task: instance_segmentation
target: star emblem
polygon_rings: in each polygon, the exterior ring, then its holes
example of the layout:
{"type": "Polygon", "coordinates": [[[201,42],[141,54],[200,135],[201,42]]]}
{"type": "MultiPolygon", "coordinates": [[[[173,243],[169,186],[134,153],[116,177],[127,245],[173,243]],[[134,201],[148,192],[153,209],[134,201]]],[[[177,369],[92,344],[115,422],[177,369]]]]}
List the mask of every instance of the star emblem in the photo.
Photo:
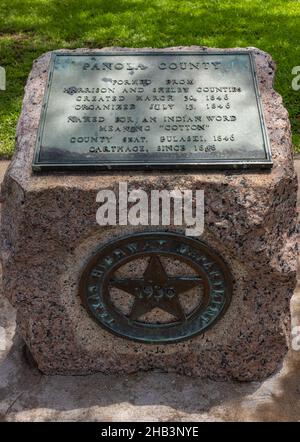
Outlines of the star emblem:
{"type": "Polygon", "coordinates": [[[179,320],[186,321],[186,315],[180,302],[179,295],[197,286],[202,282],[202,278],[198,277],[169,277],[164,268],[158,256],[151,256],[149,262],[142,279],[113,279],[109,281],[111,285],[126,292],[135,297],[131,310],[128,316],[130,320],[134,321],[143,315],[151,311],[155,308],[159,308],[169,313],[179,320]]]}

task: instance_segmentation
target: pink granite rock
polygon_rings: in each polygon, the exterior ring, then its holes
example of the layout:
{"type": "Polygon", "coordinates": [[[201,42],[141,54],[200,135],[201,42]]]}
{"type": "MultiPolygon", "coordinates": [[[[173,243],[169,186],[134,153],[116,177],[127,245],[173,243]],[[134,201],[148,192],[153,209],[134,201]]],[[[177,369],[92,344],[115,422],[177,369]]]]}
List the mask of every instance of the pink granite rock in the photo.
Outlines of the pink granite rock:
{"type": "MultiPolygon", "coordinates": [[[[158,369],[218,379],[259,380],[274,372],[279,366],[288,347],[290,322],[289,303],[296,281],[296,178],[293,167],[290,125],[281,97],[273,90],[275,65],[269,55],[255,48],[246,48],[254,53],[261,96],[274,164],[272,171],[174,172],[137,172],[45,174],[33,174],[31,168],[48,68],[50,53],[45,54],[35,61],[27,82],[22,111],[17,130],[17,149],[2,186],[2,254],[4,293],[17,310],[17,327],[41,370],[47,374],[85,374],[98,371],[109,373],[128,373],[140,370],[158,369]],[[116,191],[119,180],[128,182],[129,186],[142,188],[146,190],[178,187],[205,190],[205,229],[201,238],[220,254],[231,269],[234,281],[232,300],[224,316],[214,326],[198,337],[174,344],[150,345],[123,339],[108,332],[93,321],[82,304],[78,292],[79,278],[86,264],[99,246],[114,238],[144,230],[144,227],[100,226],[96,223],[96,194],[101,189],[111,189],[116,191]]],[[[202,47],[170,48],[185,51],[209,51],[214,50],[202,47]]],[[[122,48],[104,48],[109,51],[122,48]]]]}

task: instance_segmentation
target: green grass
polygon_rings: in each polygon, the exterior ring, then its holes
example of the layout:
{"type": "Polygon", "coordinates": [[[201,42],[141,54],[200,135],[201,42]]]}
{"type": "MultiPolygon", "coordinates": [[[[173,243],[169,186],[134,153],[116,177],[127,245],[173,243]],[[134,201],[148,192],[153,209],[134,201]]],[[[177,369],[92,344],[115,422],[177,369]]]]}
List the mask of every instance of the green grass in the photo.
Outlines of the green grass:
{"type": "Polygon", "coordinates": [[[256,46],[270,53],[276,61],[278,66],[275,89],[282,95],[292,122],[294,150],[300,152],[300,91],[294,91],[291,86],[292,78],[292,67],[300,64],[300,0],[206,0],[53,0],[0,0],[0,64],[6,68],[7,78],[7,91],[0,91],[0,158],[9,158],[14,150],[15,129],[21,106],[24,85],[34,59],[46,51],[62,48],[117,46],[138,47],[156,47],[190,45],[203,45],[215,47],[237,47],[256,46]]]}

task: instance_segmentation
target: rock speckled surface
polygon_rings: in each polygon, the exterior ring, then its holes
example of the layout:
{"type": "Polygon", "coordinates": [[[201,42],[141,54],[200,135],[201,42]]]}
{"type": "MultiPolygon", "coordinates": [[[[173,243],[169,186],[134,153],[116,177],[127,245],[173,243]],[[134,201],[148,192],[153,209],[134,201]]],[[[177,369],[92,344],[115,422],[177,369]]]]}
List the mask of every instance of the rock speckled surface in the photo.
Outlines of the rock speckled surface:
{"type": "MultiPolygon", "coordinates": [[[[40,369],[47,374],[86,374],[98,371],[109,373],[129,373],[141,370],[157,369],[216,379],[260,380],[278,369],[287,348],[290,321],[289,302],[296,282],[296,195],[297,185],[292,158],[289,120],[281,98],[273,89],[275,66],[269,55],[255,48],[247,48],[254,52],[262,102],[274,163],[271,172],[203,172],[199,173],[155,172],[60,174],[33,174],[31,167],[48,68],[50,53],[45,54],[35,62],[27,83],[22,111],[17,130],[17,149],[2,186],[2,254],[4,293],[17,310],[17,329],[27,344],[40,369]],[[232,271],[234,282],[233,298],[228,310],[220,321],[203,335],[184,342],[165,346],[146,345],[124,340],[105,331],[90,319],[78,296],[78,281],[84,266],[99,246],[114,238],[144,229],[133,227],[98,227],[95,217],[97,208],[96,195],[100,189],[111,189],[116,191],[119,180],[128,182],[130,188],[138,187],[147,190],[168,188],[205,189],[205,231],[201,238],[222,255],[232,271]]],[[[213,50],[199,47],[171,49],[203,51],[213,50]]]]}

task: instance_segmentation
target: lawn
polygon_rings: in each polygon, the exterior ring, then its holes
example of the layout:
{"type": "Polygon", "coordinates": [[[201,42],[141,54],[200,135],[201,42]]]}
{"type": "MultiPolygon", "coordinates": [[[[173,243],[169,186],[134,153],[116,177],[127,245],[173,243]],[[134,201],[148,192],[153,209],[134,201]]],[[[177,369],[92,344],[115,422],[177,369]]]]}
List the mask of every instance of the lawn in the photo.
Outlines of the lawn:
{"type": "Polygon", "coordinates": [[[6,67],[7,81],[7,91],[0,91],[0,158],[10,158],[14,149],[15,129],[21,106],[24,85],[34,59],[46,51],[62,48],[117,46],[138,47],[156,47],[188,45],[203,45],[215,47],[237,47],[256,46],[270,53],[276,61],[278,66],[276,81],[276,89],[282,95],[289,112],[293,131],[294,150],[300,152],[300,92],[292,89],[292,67],[300,64],[300,0],[206,0],[80,0],[0,0],[0,65],[6,67]]]}

